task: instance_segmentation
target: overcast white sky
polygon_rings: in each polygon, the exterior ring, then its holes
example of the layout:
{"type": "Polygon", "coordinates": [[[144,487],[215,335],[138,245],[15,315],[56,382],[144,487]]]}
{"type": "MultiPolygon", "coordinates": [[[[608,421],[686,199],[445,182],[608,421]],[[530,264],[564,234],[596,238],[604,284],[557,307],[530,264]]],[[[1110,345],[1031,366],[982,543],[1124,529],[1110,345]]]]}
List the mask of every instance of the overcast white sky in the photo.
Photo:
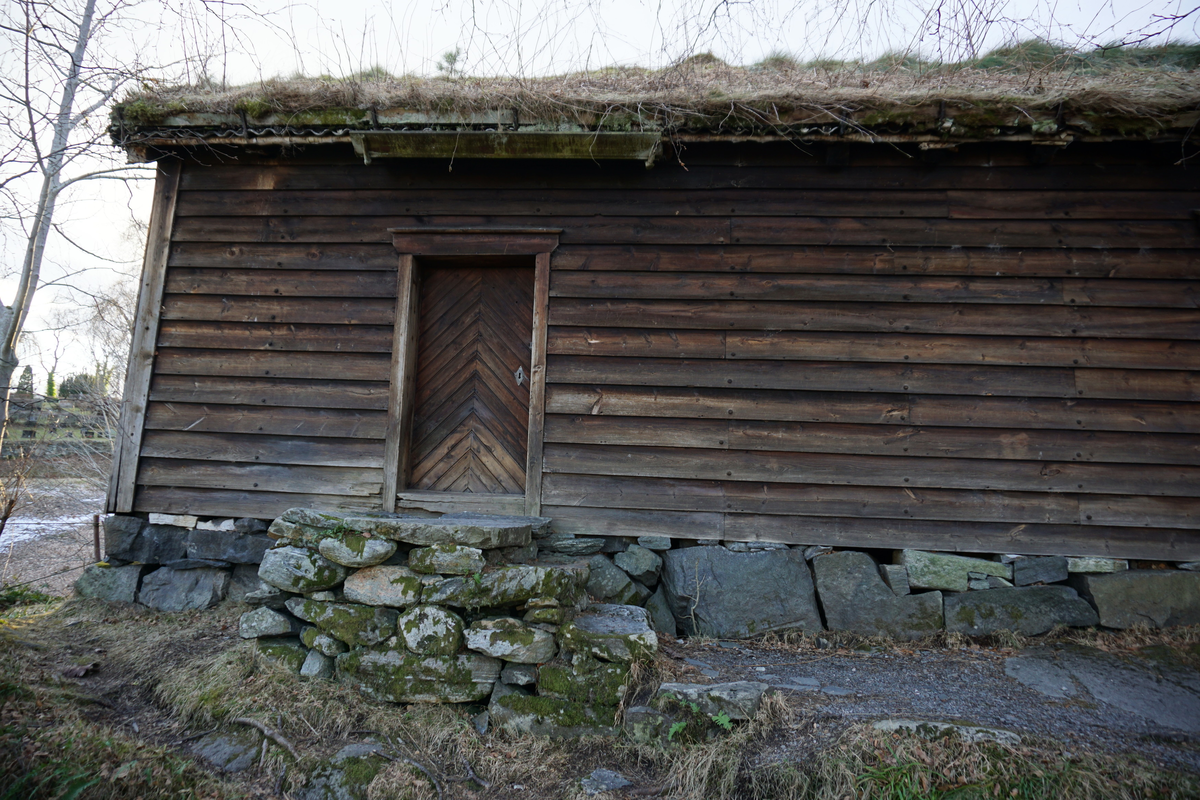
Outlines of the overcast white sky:
{"type": "MultiPolygon", "coordinates": [[[[297,3],[250,2],[257,17],[233,0],[212,1],[182,21],[176,7],[147,1],[135,9],[136,18],[110,45],[110,53],[130,52],[153,64],[210,51],[203,71],[212,78],[236,84],[295,74],[345,76],[378,65],[395,74],[434,74],[441,54],[458,47],[467,74],[547,74],[621,64],[660,67],[692,53],[710,51],[730,63],[751,64],[772,53],[786,53],[803,60],[818,57],[869,58],[898,49],[953,60],[1019,39],[1039,37],[1082,46],[1123,40],[1133,32],[1163,28],[1163,17],[1190,11],[1196,0],[948,0],[945,9],[971,9],[968,17],[929,14],[934,0],[639,0],[441,0],[387,3],[370,0],[313,0],[297,3]]],[[[150,187],[107,182],[75,191],[61,205],[58,219],[71,236],[98,254],[121,261],[135,271],[140,264],[142,243],[131,233],[134,219],[148,219],[150,187]]],[[[95,287],[111,280],[111,264],[87,255],[59,238],[51,240],[45,269],[49,278],[86,268],[91,270],[74,282],[95,287]]],[[[51,286],[39,294],[30,330],[42,327],[52,307],[71,308],[72,301],[51,286]]],[[[19,230],[0,220],[0,251],[10,265],[22,245],[19,230]]],[[[86,353],[76,347],[64,353],[59,376],[88,367],[86,353]]],[[[1174,40],[1195,41],[1199,19],[1189,19],[1171,33],[1174,40]]],[[[45,370],[31,347],[23,361],[33,365],[40,387],[45,370]]],[[[0,278],[0,299],[10,301],[15,281],[0,278]]]]}

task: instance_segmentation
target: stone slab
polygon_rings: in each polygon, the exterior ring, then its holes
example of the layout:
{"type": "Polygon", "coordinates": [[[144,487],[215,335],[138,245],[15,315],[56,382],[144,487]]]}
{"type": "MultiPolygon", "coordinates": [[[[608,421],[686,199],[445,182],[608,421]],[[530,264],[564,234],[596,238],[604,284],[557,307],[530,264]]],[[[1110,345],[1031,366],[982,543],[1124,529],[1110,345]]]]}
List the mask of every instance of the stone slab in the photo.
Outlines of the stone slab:
{"type": "Polygon", "coordinates": [[[394,609],[350,603],[327,602],[301,597],[293,597],[286,602],[287,609],[297,617],[316,626],[329,635],[352,646],[377,644],[395,633],[398,614],[394,609]]]}
{"type": "Polygon", "coordinates": [[[1009,630],[1028,636],[1043,634],[1058,625],[1081,627],[1096,625],[1099,621],[1095,609],[1072,589],[1065,586],[1028,586],[1024,587],[1002,588],[947,596],[944,601],[946,630],[973,635],[986,635],[1001,630],[1009,630]]]}
{"type": "Polygon", "coordinates": [[[421,576],[404,566],[381,565],[358,570],[350,574],[344,582],[342,589],[347,601],[369,605],[403,608],[418,604],[421,600],[423,588],[421,576]]]}
{"type": "Polygon", "coordinates": [[[557,652],[554,636],[542,630],[534,629],[513,618],[501,618],[475,621],[464,632],[466,648],[508,662],[527,664],[541,664],[552,660],[557,652]]]}
{"type": "Polygon", "coordinates": [[[163,566],[143,578],[137,602],[160,611],[171,612],[202,610],[214,606],[224,598],[230,581],[229,571],[215,569],[193,569],[178,571],[163,566]]]}
{"type": "Polygon", "coordinates": [[[1110,574],[1073,574],[1069,584],[1097,608],[1100,625],[1111,628],[1128,628],[1140,624],[1147,624],[1156,628],[1200,624],[1200,573],[1174,570],[1131,570],[1110,574]]]}
{"type": "Polygon", "coordinates": [[[425,587],[422,594],[424,602],[466,608],[498,608],[519,604],[536,597],[554,597],[564,605],[573,605],[582,592],[575,571],[561,568],[526,565],[515,565],[499,568],[470,577],[451,577],[425,587]]]}
{"type": "Polygon", "coordinates": [[[347,527],[361,532],[420,546],[439,544],[456,544],[485,549],[525,546],[531,542],[531,518],[464,514],[456,514],[433,518],[403,517],[346,517],[342,523],[347,527]]]}
{"type": "Polygon", "coordinates": [[[396,543],[388,539],[364,537],[350,534],[337,537],[325,537],[318,542],[318,550],[321,555],[333,562],[349,568],[361,568],[381,564],[393,555],[397,549],[396,543]]]}
{"type": "Polygon", "coordinates": [[[142,573],[145,568],[139,565],[113,567],[106,564],[91,564],[86,567],[73,586],[80,597],[95,598],[110,602],[134,603],[142,573]]]}
{"type": "Polygon", "coordinates": [[[660,697],[668,695],[680,700],[696,704],[704,714],[713,715],[724,713],[732,720],[746,721],[754,719],[760,707],[763,695],[769,687],[768,683],[744,681],[713,684],[667,683],[661,684],[658,693],[660,697]]]}
{"type": "Polygon", "coordinates": [[[642,607],[623,605],[595,604],[567,623],[559,630],[559,639],[563,648],[571,652],[589,654],[603,661],[618,662],[642,661],[651,659],[657,651],[657,638],[650,625],[649,613],[642,607]]]}
{"type": "Polygon", "coordinates": [[[411,550],[408,555],[408,566],[415,572],[424,574],[469,575],[480,572],[486,564],[483,549],[455,544],[437,544],[426,547],[418,547],[411,550]]]}
{"type": "Polygon", "coordinates": [[[1068,572],[1072,574],[1077,573],[1112,573],[1125,571],[1129,569],[1129,564],[1127,560],[1096,557],[1070,557],[1068,561],[1068,572]]]}
{"type": "Polygon", "coordinates": [[[906,567],[910,587],[963,592],[969,589],[968,573],[975,572],[985,577],[991,575],[1008,579],[1012,579],[1012,566],[1007,564],[951,554],[916,550],[902,550],[898,562],[906,567]]]}
{"type": "Polygon", "coordinates": [[[336,660],[338,673],[358,683],[364,694],[374,699],[399,703],[428,702],[476,702],[489,696],[500,675],[502,661],[477,654],[450,656],[422,656],[391,649],[360,648],[338,656],[336,660]]]}
{"type": "Polygon", "coordinates": [[[1068,558],[1060,556],[1040,556],[1018,558],[1012,562],[1013,571],[1012,582],[1016,586],[1029,586],[1037,583],[1050,584],[1066,581],[1068,577],[1068,558]]]}
{"type": "Polygon", "coordinates": [[[264,582],[283,590],[296,593],[308,593],[332,588],[342,583],[347,574],[347,568],[329,560],[307,548],[292,546],[283,546],[269,550],[264,554],[259,570],[259,576],[264,582]]]}
{"type": "Polygon", "coordinates": [[[964,741],[972,743],[983,742],[995,742],[1012,746],[1021,744],[1021,737],[1014,732],[996,728],[951,722],[907,719],[889,719],[876,721],[872,726],[875,730],[887,733],[906,732],[931,740],[953,735],[964,741]]]}
{"type": "Polygon", "coordinates": [[[903,639],[912,639],[941,629],[943,625],[942,594],[936,591],[898,597],[884,582],[874,561],[866,553],[848,550],[817,556],[813,561],[818,596],[830,630],[843,630],[866,635],[883,635],[903,639]]]}

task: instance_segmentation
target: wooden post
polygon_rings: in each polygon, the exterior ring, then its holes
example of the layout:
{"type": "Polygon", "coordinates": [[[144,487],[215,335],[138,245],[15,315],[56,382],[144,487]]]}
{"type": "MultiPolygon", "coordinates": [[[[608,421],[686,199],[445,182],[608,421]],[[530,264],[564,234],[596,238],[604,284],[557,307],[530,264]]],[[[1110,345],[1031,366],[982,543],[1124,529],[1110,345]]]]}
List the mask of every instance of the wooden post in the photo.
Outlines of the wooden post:
{"type": "Polygon", "coordinates": [[[545,400],[545,383],[550,266],[550,252],[536,253],[533,313],[528,435],[527,444],[526,484],[525,513],[530,516],[537,516],[541,514],[542,464],[545,400]]]}
{"type": "Polygon", "coordinates": [[[140,449],[152,371],[165,276],[182,164],[177,160],[159,161],[135,318],[137,322],[132,333],[130,353],[106,506],[109,512],[126,513],[132,511],[136,486],[138,455],[140,449]]]}
{"type": "Polygon", "coordinates": [[[410,451],[410,437],[413,399],[415,384],[417,344],[418,281],[414,256],[410,254],[402,254],[399,261],[397,279],[397,300],[393,332],[388,412],[385,439],[384,472],[381,501],[382,510],[386,512],[396,511],[397,491],[407,485],[410,451]]]}
{"type": "Polygon", "coordinates": [[[100,535],[100,514],[93,514],[93,533],[94,555],[95,562],[100,562],[102,559],[100,535]]]}

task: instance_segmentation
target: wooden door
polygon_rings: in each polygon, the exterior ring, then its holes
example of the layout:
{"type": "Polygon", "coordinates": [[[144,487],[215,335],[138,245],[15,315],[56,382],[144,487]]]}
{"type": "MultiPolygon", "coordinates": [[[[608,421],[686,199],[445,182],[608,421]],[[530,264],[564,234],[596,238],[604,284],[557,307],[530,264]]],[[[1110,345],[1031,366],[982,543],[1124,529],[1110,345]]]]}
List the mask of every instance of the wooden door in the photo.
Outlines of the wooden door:
{"type": "Polygon", "coordinates": [[[501,494],[525,494],[529,410],[534,282],[534,267],[438,266],[422,267],[419,288],[417,362],[408,487],[415,490],[501,494]]]}

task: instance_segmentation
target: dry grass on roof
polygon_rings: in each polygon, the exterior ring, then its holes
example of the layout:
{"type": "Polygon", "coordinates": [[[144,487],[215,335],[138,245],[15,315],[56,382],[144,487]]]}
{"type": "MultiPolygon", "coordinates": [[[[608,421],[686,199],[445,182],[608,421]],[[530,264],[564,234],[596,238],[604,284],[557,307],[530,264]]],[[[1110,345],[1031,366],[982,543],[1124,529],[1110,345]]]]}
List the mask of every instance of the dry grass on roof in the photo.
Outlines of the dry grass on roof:
{"type": "Polygon", "coordinates": [[[456,115],[511,107],[529,118],[550,119],[622,112],[659,116],[667,122],[685,122],[689,114],[709,115],[740,111],[775,117],[797,109],[831,109],[851,112],[921,106],[942,101],[977,105],[1016,104],[1029,111],[1060,107],[1141,116],[1173,113],[1200,107],[1200,45],[1173,45],[1155,48],[1121,48],[1080,53],[1035,42],[997,51],[968,62],[940,64],[892,55],[869,63],[820,61],[800,63],[778,54],[750,67],[729,65],[710,55],[699,55],[662,70],[620,67],[548,77],[394,76],[379,68],[343,78],[326,77],[275,78],[240,87],[151,85],[122,102],[129,120],[138,121],[137,109],[164,112],[246,113],[250,118],[327,109],[403,109],[456,115]]]}

